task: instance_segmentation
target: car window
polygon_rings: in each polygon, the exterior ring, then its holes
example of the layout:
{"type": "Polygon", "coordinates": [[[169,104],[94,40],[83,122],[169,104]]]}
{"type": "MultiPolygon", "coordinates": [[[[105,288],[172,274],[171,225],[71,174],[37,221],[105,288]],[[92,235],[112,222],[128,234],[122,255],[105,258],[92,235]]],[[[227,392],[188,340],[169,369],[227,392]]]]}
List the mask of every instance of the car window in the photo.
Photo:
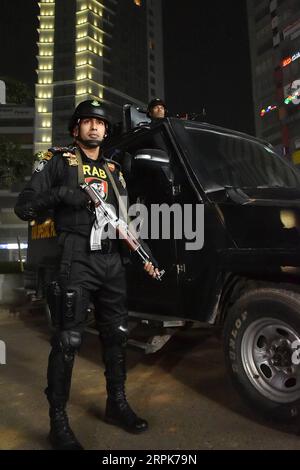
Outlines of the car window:
{"type": "Polygon", "coordinates": [[[228,186],[244,188],[249,187],[300,187],[300,173],[270,148],[258,142],[252,140],[213,130],[203,129],[190,125],[186,125],[185,128],[189,138],[184,139],[186,148],[192,160],[192,165],[200,172],[204,169],[210,180],[221,186],[228,186]]]}
{"type": "Polygon", "coordinates": [[[159,149],[169,153],[169,147],[167,137],[161,129],[155,132],[149,133],[145,135],[138,139],[127,147],[127,151],[133,154],[140,149],[159,149]]]}

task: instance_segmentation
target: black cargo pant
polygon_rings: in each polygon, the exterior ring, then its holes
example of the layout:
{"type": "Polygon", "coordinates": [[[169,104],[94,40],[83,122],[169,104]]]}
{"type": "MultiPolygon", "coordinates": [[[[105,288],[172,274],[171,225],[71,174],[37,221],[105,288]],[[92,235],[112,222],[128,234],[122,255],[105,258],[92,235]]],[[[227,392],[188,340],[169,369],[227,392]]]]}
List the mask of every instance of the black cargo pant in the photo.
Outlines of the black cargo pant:
{"type": "Polygon", "coordinates": [[[115,361],[115,356],[125,356],[123,352],[127,341],[127,318],[125,269],[118,251],[118,241],[108,241],[102,251],[91,251],[89,247],[89,239],[75,234],[66,234],[62,243],[62,253],[59,277],[59,284],[61,288],[61,322],[51,340],[52,349],[50,353],[47,374],[48,386],[45,392],[49,401],[52,406],[65,405],[69,396],[72,372],[75,354],[80,347],[82,334],[84,330],[88,307],[91,300],[95,305],[95,318],[104,349],[104,360],[106,357],[106,375],[121,381],[125,379],[124,366],[121,371],[114,367],[115,361]]]}

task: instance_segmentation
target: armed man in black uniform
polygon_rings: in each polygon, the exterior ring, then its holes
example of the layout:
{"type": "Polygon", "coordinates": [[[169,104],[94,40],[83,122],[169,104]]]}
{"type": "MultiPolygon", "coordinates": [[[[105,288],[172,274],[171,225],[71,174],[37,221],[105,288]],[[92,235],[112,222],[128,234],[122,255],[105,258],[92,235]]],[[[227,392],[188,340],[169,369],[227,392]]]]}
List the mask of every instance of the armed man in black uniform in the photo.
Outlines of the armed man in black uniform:
{"type": "Polygon", "coordinates": [[[154,98],[148,103],[147,112],[147,116],[151,119],[152,123],[156,123],[157,122],[161,119],[165,118],[167,114],[167,109],[166,104],[162,99],[158,98],[154,98]]]}
{"type": "MultiPolygon", "coordinates": [[[[30,181],[20,194],[15,209],[16,214],[23,220],[33,221],[51,208],[54,212],[54,220],[62,251],[58,281],[52,283],[48,290],[48,301],[54,325],[56,329],[51,340],[52,348],[49,357],[47,376],[48,385],[45,391],[50,407],[50,442],[55,449],[72,450],[82,449],[69,424],[66,410],[66,406],[69,396],[75,353],[80,349],[88,307],[91,299],[95,306],[95,317],[103,349],[107,394],[105,421],[118,425],[130,432],[138,433],[147,430],[147,421],[137,416],[128,404],[125,393],[126,366],[125,361],[125,350],[128,336],[127,321],[125,268],[123,262],[121,247],[122,241],[115,239],[102,240],[101,249],[91,249],[90,242],[91,229],[95,223],[95,216],[87,195],[79,185],[84,182],[97,187],[101,192],[103,199],[114,206],[118,215],[118,196],[126,196],[126,185],[119,167],[117,163],[105,159],[101,152],[101,143],[109,135],[111,123],[103,106],[99,101],[87,100],[78,105],[71,119],[69,129],[75,141],[74,146],[67,148],[54,148],[44,154],[30,181]]],[[[151,262],[147,262],[144,268],[150,276],[156,277],[158,272],[151,262]]]]}

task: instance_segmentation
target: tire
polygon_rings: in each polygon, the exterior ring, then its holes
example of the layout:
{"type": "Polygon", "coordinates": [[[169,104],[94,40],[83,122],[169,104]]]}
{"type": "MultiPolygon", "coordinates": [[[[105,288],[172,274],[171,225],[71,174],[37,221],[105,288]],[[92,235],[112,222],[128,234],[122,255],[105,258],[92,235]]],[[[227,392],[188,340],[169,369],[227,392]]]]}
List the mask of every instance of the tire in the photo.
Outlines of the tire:
{"type": "Polygon", "coordinates": [[[300,293],[285,288],[266,286],[251,289],[251,283],[247,289],[247,284],[243,289],[240,297],[231,305],[225,318],[224,333],[224,345],[225,361],[233,384],[246,401],[256,410],[272,420],[284,422],[290,422],[300,418],[300,355],[298,349],[300,345],[300,293]]]}

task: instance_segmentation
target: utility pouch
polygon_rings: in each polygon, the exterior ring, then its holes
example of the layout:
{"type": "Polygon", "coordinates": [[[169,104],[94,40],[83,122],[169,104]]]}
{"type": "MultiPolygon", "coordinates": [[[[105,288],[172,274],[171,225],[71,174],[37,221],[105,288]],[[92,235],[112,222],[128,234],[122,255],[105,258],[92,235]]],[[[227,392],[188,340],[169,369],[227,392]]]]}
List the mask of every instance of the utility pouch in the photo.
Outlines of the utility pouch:
{"type": "Polygon", "coordinates": [[[62,325],[64,329],[74,328],[74,326],[82,324],[86,321],[87,313],[87,309],[89,305],[89,297],[84,297],[81,287],[74,286],[70,286],[65,290],[63,291],[62,306],[62,312],[63,316],[62,325]]]}
{"type": "Polygon", "coordinates": [[[62,291],[60,286],[57,281],[53,281],[55,282],[50,283],[47,289],[46,295],[51,317],[51,321],[54,328],[58,328],[61,327],[62,321],[62,291]]]}

